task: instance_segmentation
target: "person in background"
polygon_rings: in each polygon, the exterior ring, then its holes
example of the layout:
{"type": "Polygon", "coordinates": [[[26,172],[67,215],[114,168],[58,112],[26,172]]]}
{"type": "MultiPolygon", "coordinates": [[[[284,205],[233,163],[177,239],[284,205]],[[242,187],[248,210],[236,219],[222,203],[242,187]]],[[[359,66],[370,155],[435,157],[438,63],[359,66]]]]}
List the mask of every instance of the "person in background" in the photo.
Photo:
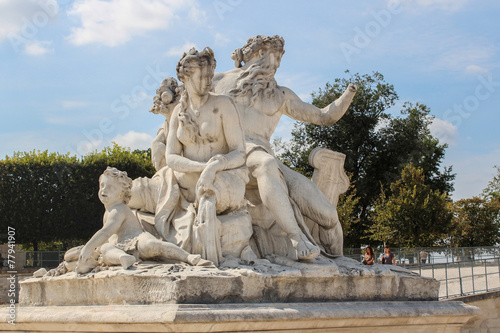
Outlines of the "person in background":
{"type": "Polygon", "coordinates": [[[393,253],[391,252],[390,248],[386,245],[384,248],[384,254],[382,257],[382,264],[389,264],[396,265],[395,257],[393,253]]]}
{"type": "Polygon", "coordinates": [[[420,253],[420,259],[422,264],[425,264],[429,256],[429,253],[424,250],[423,249],[420,253]]]}
{"type": "Polygon", "coordinates": [[[362,262],[363,264],[368,265],[372,265],[374,264],[375,256],[373,250],[371,246],[367,246],[365,250],[364,260],[362,262]]]}

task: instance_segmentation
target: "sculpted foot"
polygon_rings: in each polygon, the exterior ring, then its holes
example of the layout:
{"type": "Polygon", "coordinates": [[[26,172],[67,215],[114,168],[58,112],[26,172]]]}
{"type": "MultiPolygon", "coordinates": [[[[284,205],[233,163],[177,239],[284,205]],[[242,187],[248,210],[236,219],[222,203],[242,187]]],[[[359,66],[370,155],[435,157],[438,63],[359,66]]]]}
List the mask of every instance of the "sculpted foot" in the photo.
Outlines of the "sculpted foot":
{"type": "Polygon", "coordinates": [[[212,262],[201,258],[202,257],[198,254],[191,254],[187,256],[187,261],[190,265],[197,266],[209,266],[214,264],[212,262]]]}
{"type": "Polygon", "coordinates": [[[197,254],[191,254],[187,256],[187,261],[190,265],[195,266],[201,261],[201,256],[197,254]]]}
{"type": "Polygon", "coordinates": [[[320,254],[320,249],[309,241],[305,236],[301,235],[293,235],[291,238],[292,245],[293,245],[297,252],[297,256],[299,260],[307,260],[312,259],[316,257],[320,254]]]}
{"type": "Polygon", "coordinates": [[[211,261],[203,259],[199,259],[201,260],[195,265],[200,266],[212,266],[214,265],[211,261]]]}
{"type": "Polygon", "coordinates": [[[134,256],[130,255],[123,255],[119,257],[120,263],[123,268],[123,269],[127,269],[131,266],[136,262],[136,258],[134,256]]]}

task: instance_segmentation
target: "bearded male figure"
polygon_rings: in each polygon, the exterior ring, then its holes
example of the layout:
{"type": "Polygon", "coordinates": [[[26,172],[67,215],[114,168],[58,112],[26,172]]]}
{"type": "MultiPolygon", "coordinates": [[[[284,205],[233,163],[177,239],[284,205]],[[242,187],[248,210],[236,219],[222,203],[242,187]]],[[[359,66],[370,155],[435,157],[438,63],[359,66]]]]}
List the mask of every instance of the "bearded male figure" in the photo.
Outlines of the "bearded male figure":
{"type": "Polygon", "coordinates": [[[290,89],[278,85],[274,77],[284,53],[284,39],[279,36],[268,37],[259,35],[249,39],[241,49],[237,49],[232,55],[236,68],[224,73],[216,73],[213,80],[214,93],[228,95],[233,97],[241,114],[245,135],[247,158],[246,164],[251,173],[253,183],[257,186],[261,201],[290,239],[297,252],[298,259],[312,259],[320,254],[320,249],[300,228],[294,210],[294,203],[300,208],[300,213],[309,218],[320,226],[320,241],[326,252],[335,256],[341,256],[343,252],[343,234],[336,209],[315,184],[305,177],[286,167],[276,159],[270,145],[270,140],[282,115],[287,115],[293,119],[320,125],[331,126],[345,114],[356,92],[356,88],[353,84],[333,103],[322,109],[304,102],[290,89]]]}

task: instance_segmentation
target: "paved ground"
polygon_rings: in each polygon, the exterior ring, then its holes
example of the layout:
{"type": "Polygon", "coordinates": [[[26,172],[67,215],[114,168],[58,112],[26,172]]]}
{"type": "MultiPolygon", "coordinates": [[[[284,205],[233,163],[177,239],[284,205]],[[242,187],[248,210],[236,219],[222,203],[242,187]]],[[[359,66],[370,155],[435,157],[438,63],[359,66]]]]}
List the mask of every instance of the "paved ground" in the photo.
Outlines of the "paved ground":
{"type": "Polygon", "coordinates": [[[446,297],[459,296],[462,294],[467,294],[495,289],[500,289],[500,273],[498,265],[489,265],[485,267],[484,264],[476,263],[472,268],[470,264],[460,266],[460,268],[456,265],[445,267],[435,266],[433,269],[432,265],[422,266],[421,272],[418,268],[409,268],[410,270],[420,274],[425,277],[434,277],[441,283],[439,297],[446,297]]]}

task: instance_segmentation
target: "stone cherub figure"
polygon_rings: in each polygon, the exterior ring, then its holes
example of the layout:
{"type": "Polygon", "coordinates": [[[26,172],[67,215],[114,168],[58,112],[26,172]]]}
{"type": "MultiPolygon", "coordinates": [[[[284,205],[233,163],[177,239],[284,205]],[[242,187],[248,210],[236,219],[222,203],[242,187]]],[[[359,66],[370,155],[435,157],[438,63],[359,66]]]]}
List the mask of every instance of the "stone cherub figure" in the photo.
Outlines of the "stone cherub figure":
{"type": "MultiPolygon", "coordinates": [[[[334,102],[322,109],[302,101],[292,90],[278,85],[274,77],[284,53],[284,39],[279,36],[268,37],[259,35],[249,39],[241,49],[237,49],[232,55],[236,68],[224,73],[216,73],[214,77],[214,93],[229,95],[233,97],[241,114],[245,135],[247,157],[246,164],[251,174],[249,189],[253,187],[257,189],[253,200],[251,191],[247,191],[247,196],[251,201],[261,201],[290,239],[297,252],[298,259],[310,259],[319,255],[320,249],[308,235],[308,230],[300,223],[294,207],[298,206],[301,214],[309,218],[321,227],[319,237],[323,247],[327,253],[337,256],[342,255],[343,243],[343,234],[336,209],[313,182],[283,165],[275,157],[270,144],[270,140],[282,115],[286,115],[296,120],[327,126],[334,124],[342,117],[348,108],[356,92],[356,87],[352,85],[334,102]]],[[[252,220],[260,220],[252,213],[252,220]]]]}
{"type": "Polygon", "coordinates": [[[126,204],[130,196],[132,181],[126,173],[115,168],[108,167],[101,176],[99,180],[99,190],[98,194],[100,201],[105,205],[105,213],[103,219],[103,228],[94,234],[81,251],[76,269],[78,273],[86,273],[92,270],[96,265],[94,254],[99,246],[104,265],[120,265],[126,269],[139,260],[154,259],[160,257],[182,261],[194,265],[207,265],[211,262],[201,259],[200,255],[191,254],[173,244],[158,239],[151,234],[143,230],[137,218],[126,204]]]}

